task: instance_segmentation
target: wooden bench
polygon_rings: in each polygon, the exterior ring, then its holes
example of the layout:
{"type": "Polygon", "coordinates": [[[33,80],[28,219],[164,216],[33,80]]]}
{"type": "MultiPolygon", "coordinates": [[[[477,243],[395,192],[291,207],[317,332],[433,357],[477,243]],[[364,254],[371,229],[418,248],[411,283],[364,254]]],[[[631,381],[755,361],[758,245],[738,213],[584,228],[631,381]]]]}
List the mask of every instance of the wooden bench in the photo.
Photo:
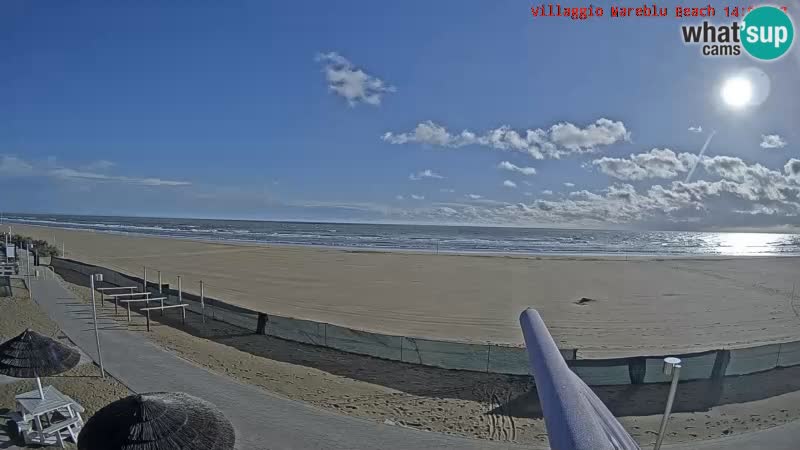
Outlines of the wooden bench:
{"type": "Polygon", "coordinates": [[[138,288],[139,287],[133,286],[128,286],[126,287],[104,287],[96,288],[96,290],[101,292],[105,291],[118,290],[126,289],[124,290],[134,290],[138,288]]]}
{"type": "Polygon", "coordinates": [[[148,297],[139,299],[123,299],[118,301],[121,303],[125,303],[127,311],[127,319],[129,323],[131,320],[131,308],[130,304],[133,303],[145,302],[148,307],[150,301],[161,301],[161,307],[164,307],[163,303],[168,297],[160,297],[152,298],[148,297]]]}
{"type": "Polygon", "coordinates": [[[50,436],[55,435],[58,444],[63,448],[65,447],[62,432],[66,431],[73,441],[77,444],[77,433],[79,430],[81,419],[78,417],[73,417],[63,421],[57,422],[38,432],[41,437],[43,442],[50,436]]]}
{"type": "Polygon", "coordinates": [[[104,300],[106,296],[114,300],[115,308],[115,315],[117,314],[118,302],[119,298],[130,297],[136,297],[143,296],[148,297],[151,295],[150,292],[130,292],[132,293],[111,294],[105,295],[107,294],[102,294],[101,305],[104,304],[104,300]]]}
{"type": "Polygon", "coordinates": [[[163,316],[163,310],[167,309],[176,308],[182,308],[182,324],[186,325],[185,324],[186,318],[186,308],[189,304],[182,304],[170,305],[164,306],[162,303],[162,306],[156,307],[150,307],[142,308],[142,311],[146,311],[147,315],[147,331],[150,331],[150,310],[161,310],[163,316]]]}

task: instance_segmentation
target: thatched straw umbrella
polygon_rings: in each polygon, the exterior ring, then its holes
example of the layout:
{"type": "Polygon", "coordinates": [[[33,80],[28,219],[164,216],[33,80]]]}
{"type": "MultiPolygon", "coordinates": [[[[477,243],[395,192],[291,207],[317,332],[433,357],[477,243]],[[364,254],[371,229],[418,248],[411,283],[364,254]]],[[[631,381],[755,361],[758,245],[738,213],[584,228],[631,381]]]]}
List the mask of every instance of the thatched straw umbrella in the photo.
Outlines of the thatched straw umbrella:
{"type": "Polygon", "coordinates": [[[233,427],[226,417],[211,403],[184,393],[159,392],[134,395],[116,401],[102,408],[89,419],[78,436],[78,450],[230,450],[234,449],[235,435],[233,427]]]}
{"type": "Polygon", "coordinates": [[[57,341],[28,329],[18,336],[0,344],[0,374],[18,378],[36,378],[40,396],[44,398],[40,376],[50,376],[65,372],[76,366],[80,360],[80,353],[76,350],[57,341]]]}

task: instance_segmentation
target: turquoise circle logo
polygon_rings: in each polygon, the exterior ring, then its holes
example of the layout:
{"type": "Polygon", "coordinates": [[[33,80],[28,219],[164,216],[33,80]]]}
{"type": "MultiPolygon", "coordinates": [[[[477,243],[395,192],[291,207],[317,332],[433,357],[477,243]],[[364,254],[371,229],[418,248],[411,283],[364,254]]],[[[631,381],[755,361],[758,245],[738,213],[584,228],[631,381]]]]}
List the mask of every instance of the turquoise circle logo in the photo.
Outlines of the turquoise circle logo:
{"type": "Polygon", "coordinates": [[[774,60],[785,54],[792,45],[794,34],[793,24],[788,14],[779,8],[770,6],[763,6],[754,9],[746,15],[743,21],[740,33],[742,45],[749,54],[755,58],[762,60],[774,60]]]}

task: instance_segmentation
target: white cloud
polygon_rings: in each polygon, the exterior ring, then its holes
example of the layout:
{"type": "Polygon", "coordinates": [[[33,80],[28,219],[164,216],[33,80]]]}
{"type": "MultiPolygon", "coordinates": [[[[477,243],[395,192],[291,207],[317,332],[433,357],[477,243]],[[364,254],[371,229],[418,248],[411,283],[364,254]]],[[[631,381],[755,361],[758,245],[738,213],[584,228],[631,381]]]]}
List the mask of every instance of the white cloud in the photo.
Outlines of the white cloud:
{"type": "Polygon", "coordinates": [[[503,161],[498,164],[497,168],[503,170],[511,171],[520,173],[524,175],[535,175],[537,172],[535,168],[531,167],[521,167],[514,164],[508,161],[503,161]]]}
{"type": "Polygon", "coordinates": [[[0,159],[0,174],[8,176],[42,176],[71,181],[109,182],[148,186],[184,186],[192,184],[186,181],[167,180],[158,178],[152,178],[117,176],[58,166],[56,161],[52,158],[40,163],[35,164],[10,155],[3,155],[0,159]]]}
{"type": "Polygon", "coordinates": [[[465,194],[465,197],[474,200],[482,199],[483,197],[482,195],[474,194],[465,194]]]}
{"type": "Polygon", "coordinates": [[[698,156],[688,153],[677,154],[669,149],[660,149],[654,148],[649,152],[638,154],[632,154],[627,158],[617,158],[605,157],[592,161],[593,165],[598,166],[602,172],[612,177],[623,180],[640,180],[650,178],[674,178],[680,173],[686,173],[698,162],[698,156]]]}
{"type": "Polygon", "coordinates": [[[517,186],[517,184],[510,180],[504,180],[503,185],[505,187],[512,188],[516,188],[517,186]]]}
{"type": "Polygon", "coordinates": [[[83,170],[90,171],[105,171],[117,165],[115,163],[107,160],[98,160],[90,163],[82,167],[83,170]]]}
{"type": "Polygon", "coordinates": [[[445,193],[455,193],[455,189],[447,188],[442,188],[441,187],[440,192],[445,193]]]}
{"type": "Polygon", "coordinates": [[[396,200],[401,201],[405,199],[403,195],[396,195],[395,198],[396,200]]]}
{"type": "Polygon", "coordinates": [[[769,135],[762,135],[762,141],[760,144],[760,148],[768,149],[783,148],[787,146],[787,142],[779,135],[775,134],[769,135]]]}
{"type": "Polygon", "coordinates": [[[551,190],[544,190],[543,189],[542,194],[547,195],[552,195],[553,193],[553,191],[551,190]]]}
{"type": "Polygon", "coordinates": [[[575,187],[575,184],[570,182],[565,182],[562,184],[566,187],[575,187]]]}
{"type": "Polygon", "coordinates": [[[531,192],[524,192],[523,195],[528,196],[532,196],[535,195],[531,192]]]}
{"type": "Polygon", "coordinates": [[[388,85],[378,78],[368,74],[357,68],[347,59],[335,52],[316,55],[316,61],[326,64],[324,71],[331,91],[345,98],[351,107],[359,103],[364,103],[376,106],[380,104],[384,94],[397,91],[394,86],[388,85]]]}
{"type": "Polygon", "coordinates": [[[444,177],[437,173],[436,173],[429,169],[428,169],[415,173],[409,174],[409,180],[416,181],[427,178],[434,179],[444,179],[444,177]]]}
{"type": "Polygon", "coordinates": [[[13,155],[2,155],[0,158],[0,174],[7,176],[24,176],[32,174],[34,170],[32,165],[25,161],[13,155]]]}
{"type": "Polygon", "coordinates": [[[703,129],[702,130],[702,126],[690,126],[688,129],[688,131],[696,133],[702,133],[703,129]]]}
{"type": "Polygon", "coordinates": [[[410,197],[415,200],[424,200],[425,198],[425,196],[423,195],[419,195],[411,194],[410,197]]]}
{"type": "Polygon", "coordinates": [[[477,145],[499,150],[515,151],[526,153],[535,159],[556,158],[573,154],[588,153],[595,151],[597,147],[610,145],[630,138],[630,134],[622,122],[602,118],[582,129],[572,123],[560,123],[553,125],[547,129],[530,129],[518,132],[505,125],[498,128],[489,130],[480,135],[466,129],[458,134],[453,134],[442,126],[430,121],[419,123],[413,131],[404,133],[387,132],[381,138],[391,144],[417,143],[440,147],[457,148],[469,145],[477,145]]]}

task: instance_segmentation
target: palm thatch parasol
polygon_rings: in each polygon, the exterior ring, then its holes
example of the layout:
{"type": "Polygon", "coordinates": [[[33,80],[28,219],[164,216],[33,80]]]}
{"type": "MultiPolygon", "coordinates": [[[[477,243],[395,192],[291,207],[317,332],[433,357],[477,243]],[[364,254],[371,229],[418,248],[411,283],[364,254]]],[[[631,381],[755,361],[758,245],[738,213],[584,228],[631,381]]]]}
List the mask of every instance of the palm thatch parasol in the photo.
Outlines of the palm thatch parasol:
{"type": "Polygon", "coordinates": [[[184,393],[159,392],[133,395],[111,403],[102,408],[89,419],[79,434],[78,443],[78,450],[230,450],[234,449],[235,435],[233,427],[226,417],[211,403],[184,393]]]}
{"type": "Polygon", "coordinates": [[[36,378],[41,397],[44,398],[40,376],[50,376],[65,372],[76,366],[80,360],[80,353],[76,350],[57,341],[28,329],[18,336],[0,344],[0,374],[18,378],[36,378]]]}

